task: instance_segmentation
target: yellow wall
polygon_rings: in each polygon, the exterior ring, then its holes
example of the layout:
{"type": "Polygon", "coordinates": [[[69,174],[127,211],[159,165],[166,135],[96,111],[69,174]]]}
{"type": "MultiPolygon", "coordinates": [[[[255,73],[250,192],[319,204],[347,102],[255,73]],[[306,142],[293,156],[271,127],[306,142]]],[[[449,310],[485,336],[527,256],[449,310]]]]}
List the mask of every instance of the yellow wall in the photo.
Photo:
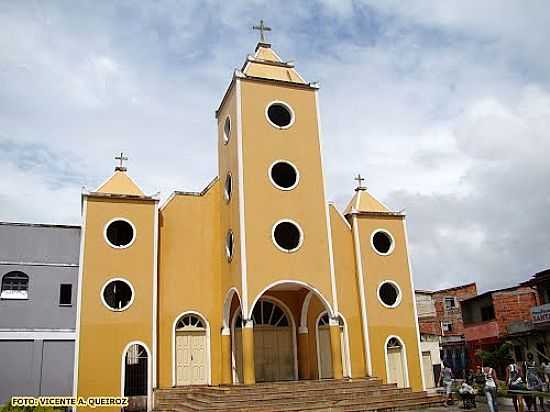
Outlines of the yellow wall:
{"type": "Polygon", "coordinates": [[[403,222],[401,217],[377,216],[361,216],[357,218],[365,279],[365,286],[368,324],[373,374],[386,380],[385,352],[384,347],[387,336],[396,335],[402,340],[406,348],[409,383],[414,390],[422,390],[421,371],[414,305],[414,295],[410,279],[405,235],[403,222]],[[393,309],[384,307],[379,301],[377,295],[377,286],[385,280],[393,280],[399,285],[402,293],[402,299],[400,305],[393,309]],[[373,249],[370,241],[372,232],[380,228],[385,229],[391,233],[395,242],[395,249],[389,256],[380,256],[373,249]]]}
{"type": "Polygon", "coordinates": [[[160,223],[159,284],[159,387],[164,388],[171,387],[174,362],[172,358],[172,345],[174,322],[184,311],[196,311],[204,316],[210,327],[211,366],[212,384],[219,384],[221,377],[221,350],[220,335],[223,305],[221,266],[226,264],[222,258],[224,246],[219,226],[220,218],[220,197],[221,185],[219,181],[203,196],[194,196],[176,195],[161,211],[160,223]]]}
{"type": "Polygon", "coordinates": [[[141,340],[152,352],[152,339],[154,251],[154,218],[156,211],[155,202],[138,200],[119,200],[94,197],[86,197],[86,214],[82,282],[79,286],[82,292],[80,319],[78,374],[78,396],[121,396],[121,369],[123,350],[130,341],[141,340]],[[135,293],[133,303],[126,311],[114,312],[103,306],[100,295],[102,287],[109,279],[115,277],[126,278],[132,285],[135,293]],[[104,226],[114,217],[122,217],[131,221],[136,229],[136,238],[133,244],[125,249],[116,249],[108,245],[104,238],[104,226]]]}
{"type": "Polygon", "coordinates": [[[244,188],[246,229],[247,235],[246,241],[248,269],[248,288],[249,310],[252,310],[252,302],[264,288],[275,281],[288,279],[299,280],[318,288],[328,301],[332,302],[325,201],[322,175],[315,95],[315,90],[263,82],[241,80],[242,105],[244,188]],[[302,247],[294,253],[285,253],[276,248],[272,241],[272,227],[278,221],[285,218],[292,219],[300,225],[304,233],[304,241],[302,247]],[[276,160],[288,160],[298,168],[301,180],[295,189],[288,191],[278,190],[271,182],[268,175],[269,168],[276,160]],[[275,100],[283,101],[291,106],[295,114],[295,122],[290,128],[281,130],[269,124],[265,116],[266,105],[275,100]]]}

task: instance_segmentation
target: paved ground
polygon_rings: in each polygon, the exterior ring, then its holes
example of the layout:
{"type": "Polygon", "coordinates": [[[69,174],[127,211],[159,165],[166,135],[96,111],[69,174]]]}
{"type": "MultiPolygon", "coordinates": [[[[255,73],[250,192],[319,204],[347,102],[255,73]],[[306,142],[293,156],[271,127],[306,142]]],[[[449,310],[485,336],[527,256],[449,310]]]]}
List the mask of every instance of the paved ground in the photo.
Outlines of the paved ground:
{"type": "MultiPolygon", "coordinates": [[[[464,412],[468,411],[473,412],[484,412],[489,410],[486,403],[479,401],[478,397],[477,408],[473,409],[466,410],[462,408],[462,402],[456,402],[452,405],[447,407],[437,407],[426,409],[424,411],[431,412],[464,412]]],[[[499,398],[499,412],[515,412],[511,399],[507,399],[499,398]]],[[[547,412],[550,411],[550,403],[545,403],[547,412]]],[[[540,406],[538,411],[541,411],[540,406]]],[[[527,411],[527,408],[524,409],[527,411]]]]}

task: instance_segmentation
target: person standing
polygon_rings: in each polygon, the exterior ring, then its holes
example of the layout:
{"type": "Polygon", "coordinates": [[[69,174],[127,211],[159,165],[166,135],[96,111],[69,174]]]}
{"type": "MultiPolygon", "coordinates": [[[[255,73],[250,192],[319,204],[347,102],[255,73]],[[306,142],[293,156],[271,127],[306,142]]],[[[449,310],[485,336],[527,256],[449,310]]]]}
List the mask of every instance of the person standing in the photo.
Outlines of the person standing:
{"type": "Polygon", "coordinates": [[[445,388],[445,392],[447,397],[445,404],[447,406],[451,404],[453,400],[452,399],[452,393],[453,373],[451,369],[446,362],[443,362],[443,368],[441,371],[438,382],[438,386],[441,386],[441,382],[445,388]]]}
{"type": "MultiPolygon", "coordinates": [[[[506,371],[506,383],[508,390],[524,390],[525,386],[523,382],[523,375],[521,366],[517,362],[511,361],[511,363],[507,366],[506,371]]],[[[515,412],[519,412],[519,404],[517,396],[513,395],[512,398],[515,412]]],[[[520,401],[523,402],[523,400],[520,401]]]]}
{"type": "Polygon", "coordinates": [[[498,412],[497,397],[497,377],[495,372],[493,368],[485,365],[482,369],[482,372],[485,379],[485,384],[483,389],[487,400],[488,407],[490,412],[498,412]]]}
{"type": "MultiPolygon", "coordinates": [[[[527,387],[527,391],[542,391],[543,384],[542,380],[539,375],[533,353],[527,353],[527,360],[525,363],[525,371],[527,387]]],[[[534,411],[538,412],[537,407],[537,396],[529,397],[529,401],[526,400],[529,412],[531,410],[531,406],[534,405],[534,411]]],[[[545,412],[544,403],[544,399],[541,397],[539,397],[540,407],[541,405],[541,411],[545,412]]]]}

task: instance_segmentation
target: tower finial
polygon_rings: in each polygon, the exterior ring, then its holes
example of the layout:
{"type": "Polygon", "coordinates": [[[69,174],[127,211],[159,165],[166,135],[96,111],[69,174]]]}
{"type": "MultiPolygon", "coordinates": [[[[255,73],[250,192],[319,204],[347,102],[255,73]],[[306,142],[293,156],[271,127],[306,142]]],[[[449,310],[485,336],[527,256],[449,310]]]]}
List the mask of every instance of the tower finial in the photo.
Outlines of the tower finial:
{"type": "Polygon", "coordinates": [[[361,175],[362,174],[358,174],[355,178],[354,181],[355,179],[358,183],[357,188],[356,186],[355,191],[363,191],[367,190],[366,186],[363,185],[363,184],[365,180],[361,175]]]}
{"type": "Polygon", "coordinates": [[[260,24],[259,25],[255,25],[251,28],[254,30],[259,30],[260,32],[260,43],[267,43],[266,38],[265,40],[264,32],[270,31],[273,30],[269,27],[264,25],[264,21],[262,20],[260,20],[260,24]]]}
{"type": "Polygon", "coordinates": [[[119,161],[119,165],[115,167],[115,171],[119,171],[126,172],[127,170],[127,169],[124,165],[123,167],[123,162],[128,160],[128,157],[123,155],[125,154],[122,151],[119,156],[115,156],[115,158],[114,159],[119,161]]]}

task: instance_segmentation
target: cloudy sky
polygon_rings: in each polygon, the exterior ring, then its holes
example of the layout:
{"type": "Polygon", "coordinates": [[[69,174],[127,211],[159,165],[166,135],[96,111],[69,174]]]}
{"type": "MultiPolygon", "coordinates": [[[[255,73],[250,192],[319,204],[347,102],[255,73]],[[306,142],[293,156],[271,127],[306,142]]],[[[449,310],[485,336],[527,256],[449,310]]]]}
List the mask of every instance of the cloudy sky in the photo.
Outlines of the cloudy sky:
{"type": "Polygon", "coordinates": [[[215,111],[235,68],[240,66],[247,54],[252,53],[258,36],[249,28],[262,17],[274,29],[269,38],[282,58],[295,61],[304,78],[321,83],[321,116],[329,198],[343,207],[353,194],[353,176],[361,171],[371,192],[395,210],[406,209],[416,287],[434,289],[476,280],[481,290],[508,286],[550,266],[550,4],[546,1],[350,1],[340,0],[310,1],[50,1],[0,0],[0,221],[80,223],[80,188],[96,188],[112,171],[115,152],[129,152],[129,171],[146,192],[167,195],[173,190],[201,190],[217,173],[215,111]]]}

